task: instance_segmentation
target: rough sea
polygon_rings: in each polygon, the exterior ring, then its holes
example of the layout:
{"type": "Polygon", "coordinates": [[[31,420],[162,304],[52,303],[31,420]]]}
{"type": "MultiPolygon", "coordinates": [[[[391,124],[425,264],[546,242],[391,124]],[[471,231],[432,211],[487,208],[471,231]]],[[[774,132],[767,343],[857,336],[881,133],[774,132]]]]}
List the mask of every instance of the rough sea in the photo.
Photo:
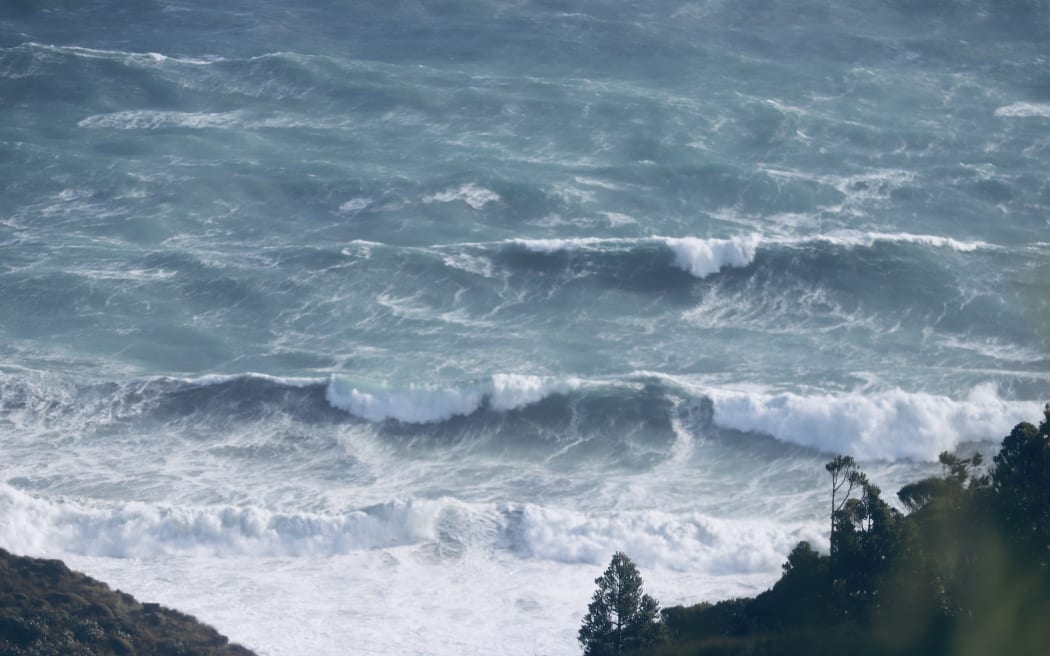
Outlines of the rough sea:
{"type": "Polygon", "coordinates": [[[937,472],[941,450],[992,449],[1017,421],[1037,419],[1050,392],[1050,2],[962,0],[648,0],[66,1],[4,0],[0,5],[0,546],[17,553],[58,558],[129,593],[192,613],[263,656],[577,654],[575,634],[599,574],[615,550],[627,552],[663,606],[755,594],[775,581],[789,549],[801,539],[826,550],[829,455],[853,454],[890,500],[901,484],[937,472]]]}

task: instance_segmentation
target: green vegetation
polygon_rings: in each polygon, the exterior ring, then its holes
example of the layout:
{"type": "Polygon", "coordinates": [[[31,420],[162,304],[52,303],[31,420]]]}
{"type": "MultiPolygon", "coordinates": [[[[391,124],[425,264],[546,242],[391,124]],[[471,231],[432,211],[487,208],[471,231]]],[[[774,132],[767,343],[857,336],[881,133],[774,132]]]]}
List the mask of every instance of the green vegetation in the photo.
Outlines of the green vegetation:
{"type": "Polygon", "coordinates": [[[942,475],[906,485],[897,494],[908,515],[890,506],[852,458],[839,455],[825,466],[831,476],[830,554],[820,554],[803,541],[789,555],[779,582],[758,597],[664,609],[661,617],[671,639],[667,644],[635,652],[662,656],[832,654],[895,656],[1043,655],[1050,644],[1050,407],[1048,403],[1041,424],[1019,423],[1004,440],[987,473],[978,454],[968,458],[941,453],[942,475]]]}
{"type": "Polygon", "coordinates": [[[664,640],[663,626],[658,620],[658,604],[651,596],[642,592],[642,579],[635,564],[623,552],[616,552],[602,576],[595,580],[597,587],[578,635],[578,640],[583,647],[585,656],[616,656],[625,652],[658,644],[664,640]]]}
{"type": "Polygon", "coordinates": [[[251,651],[231,643],[213,629],[182,613],[150,603],[141,604],[128,595],[110,590],[105,584],[68,569],[61,561],[19,557],[0,549],[0,656],[89,656],[104,655],[127,656],[139,655],[164,656],[253,656],[251,651]]]}

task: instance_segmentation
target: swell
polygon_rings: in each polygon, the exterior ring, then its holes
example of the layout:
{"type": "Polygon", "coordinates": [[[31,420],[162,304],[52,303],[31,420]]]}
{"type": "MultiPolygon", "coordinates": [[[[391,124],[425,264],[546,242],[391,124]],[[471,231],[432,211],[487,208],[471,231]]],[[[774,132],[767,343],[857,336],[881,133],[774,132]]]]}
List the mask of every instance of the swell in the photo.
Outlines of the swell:
{"type": "MultiPolygon", "coordinates": [[[[307,298],[322,307],[333,292],[359,296],[363,304],[379,298],[427,298],[418,318],[437,320],[465,312],[472,321],[495,307],[532,314],[553,299],[579,304],[607,292],[615,296],[647,293],[669,310],[717,316],[708,309],[729,303],[734,315],[806,325],[832,311],[848,315],[902,317],[924,329],[936,320],[938,330],[962,334],[974,331],[1027,348],[1035,341],[1023,322],[1016,319],[1022,307],[998,302],[1002,284],[995,271],[1016,265],[1017,259],[1036,261],[1047,252],[1044,246],[1017,252],[984,243],[926,235],[849,232],[790,239],[750,235],[713,239],[667,237],[603,239],[575,238],[416,246],[397,246],[359,240],[342,247],[283,246],[262,251],[251,261],[184,251],[149,252],[127,263],[101,259],[85,267],[54,271],[18,270],[0,279],[0,290],[18,309],[0,322],[28,334],[53,328],[52,312],[40,313],[40,300],[67,315],[90,314],[83,320],[94,326],[104,323],[112,306],[137,316],[143,299],[167,303],[174,298],[201,312],[246,317],[307,298]],[[803,308],[797,300],[816,298],[822,302],[803,308]],[[257,284],[261,276],[274,276],[268,285],[257,284]],[[458,305],[461,288],[472,292],[458,305]]],[[[313,318],[323,324],[330,316],[313,318]]]]}
{"type": "Polygon", "coordinates": [[[0,378],[1,421],[26,436],[56,430],[109,431],[118,426],[145,432],[161,426],[184,428],[200,423],[222,432],[236,423],[258,424],[262,431],[278,417],[308,430],[354,422],[370,426],[377,439],[417,447],[427,442],[437,448],[466,441],[501,452],[522,451],[546,458],[569,451],[573,457],[620,458],[626,444],[641,453],[632,464],[646,466],[674,455],[683,430],[692,437],[712,438],[743,446],[758,435],[821,452],[846,453],[869,460],[935,460],[939,453],[965,443],[1000,439],[1016,423],[1039,415],[1040,400],[1006,399],[994,385],[980,385],[958,397],[892,388],[829,393],[727,388],[653,372],[638,372],[624,376],[590,380],[503,374],[461,383],[392,385],[357,382],[347,377],[284,379],[257,374],[191,379],[160,378],[133,384],[102,383],[57,390],[9,374],[0,378]]]}
{"type": "Polygon", "coordinates": [[[150,51],[129,51],[29,42],[0,49],[0,79],[4,79],[10,96],[39,102],[48,99],[61,102],[80,115],[72,122],[82,128],[131,130],[308,128],[325,130],[358,127],[363,117],[380,118],[391,112],[423,112],[429,107],[419,92],[420,87],[442,88],[459,81],[455,75],[427,69],[410,68],[370,61],[284,51],[248,56],[222,56],[211,54],[179,56],[150,51]],[[347,118],[349,110],[356,118],[347,118]]]}
{"type": "Polygon", "coordinates": [[[345,123],[334,119],[313,122],[297,117],[298,102],[318,86],[337,87],[341,76],[332,62],[319,58],[309,58],[286,53],[240,58],[227,58],[211,55],[182,57],[153,52],[139,52],[29,42],[0,50],[0,79],[4,79],[10,98],[39,103],[50,100],[77,116],[62,119],[80,127],[130,130],[174,128],[232,128],[337,127],[345,123]],[[242,111],[248,101],[255,107],[253,111],[242,111]]]}
{"type": "MultiPolygon", "coordinates": [[[[1001,247],[980,240],[962,240],[936,235],[844,230],[810,236],[792,237],[776,237],[748,234],[724,238],[668,237],[663,236],[610,238],[578,237],[531,239],[522,238],[491,242],[419,246],[406,248],[366,241],[353,242],[352,246],[369,258],[375,251],[429,253],[442,256],[447,266],[456,267],[455,254],[467,254],[485,258],[513,272],[517,269],[549,271],[572,266],[615,277],[629,277],[632,272],[650,272],[658,270],[678,270],[702,280],[726,271],[770,264],[800,262],[797,256],[824,257],[848,257],[857,252],[885,253],[890,256],[924,251],[930,253],[940,250],[964,254],[986,251],[1000,252],[1001,247]]],[[[346,248],[343,254],[352,255],[355,249],[346,248]]]]}
{"type": "Polygon", "coordinates": [[[939,330],[970,332],[1001,338],[1002,326],[1009,326],[1008,341],[1030,344],[1034,337],[1019,319],[1020,307],[995,303],[1001,284],[994,271],[1015,266],[1014,260],[1033,256],[978,240],[965,241],[937,235],[852,231],[840,231],[803,237],[780,237],[753,235],[708,239],[683,237],[515,239],[508,241],[403,247],[370,242],[353,242],[342,253],[353,260],[368,259],[370,266],[388,268],[392,274],[406,272],[437,276],[440,267],[450,271],[461,284],[530,304],[561,299],[572,304],[604,294],[644,294],[671,310],[686,308],[703,313],[705,308],[731,298],[735,313],[805,326],[830,314],[896,317],[917,331],[937,324],[939,330]],[[822,303],[801,308],[796,299],[820,299],[822,303]]]}

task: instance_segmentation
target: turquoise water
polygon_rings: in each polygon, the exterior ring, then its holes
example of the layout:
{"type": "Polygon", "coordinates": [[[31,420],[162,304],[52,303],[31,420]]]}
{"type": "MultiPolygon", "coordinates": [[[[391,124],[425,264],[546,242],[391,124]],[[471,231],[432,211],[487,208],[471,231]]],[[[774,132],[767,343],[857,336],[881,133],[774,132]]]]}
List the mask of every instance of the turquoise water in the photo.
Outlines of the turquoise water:
{"type": "Polygon", "coordinates": [[[825,542],[823,469],[828,453],[853,453],[886,490],[930,471],[939,451],[994,441],[1050,399],[1050,48],[1050,9],[1045,2],[491,2],[271,2],[7,3],[0,11],[0,516],[0,539],[15,552],[58,555],[133,592],[193,611],[261,653],[480,653],[575,653],[574,635],[594,578],[614,550],[627,549],[666,604],[762,590],[797,539],[825,542]]]}

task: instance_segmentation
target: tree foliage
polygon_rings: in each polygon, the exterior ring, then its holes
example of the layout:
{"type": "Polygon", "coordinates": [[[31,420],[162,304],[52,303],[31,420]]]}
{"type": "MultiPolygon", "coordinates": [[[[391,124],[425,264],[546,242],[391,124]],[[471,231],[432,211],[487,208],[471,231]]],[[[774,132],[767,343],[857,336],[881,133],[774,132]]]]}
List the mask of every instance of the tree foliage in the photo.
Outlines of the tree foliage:
{"type": "Polygon", "coordinates": [[[631,650],[656,644],[663,639],[663,628],[659,621],[659,607],[654,598],[642,592],[642,578],[637,568],[624,552],[617,552],[613,556],[609,566],[602,575],[594,580],[598,587],[593,596],[578,635],[578,640],[583,647],[585,656],[615,656],[631,650]]]}
{"type": "Polygon", "coordinates": [[[865,483],[866,479],[852,456],[838,455],[824,466],[832,477],[831,496],[831,523],[832,551],[836,548],[834,540],[837,526],[836,518],[838,513],[845,511],[853,490],[865,483]],[[841,491],[841,498],[836,498],[841,491]]]}
{"type": "Polygon", "coordinates": [[[1044,412],[1045,419],[1038,427],[1026,422],[1017,425],[1004,440],[1000,451],[994,458],[995,468],[991,477],[991,483],[998,502],[997,506],[1010,530],[1013,538],[1035,553],[1045,568],[1050,560],[1050,404],[1046,405],[1044,412]]]}
{"type": "Polygon", "coordinates": [[[883,500],[881,491],[849,456],[837,456],[824,466],[832,478],[830,554],[820,554],[804,541],[794,548],[783,567],[783,576],[771,589],[752,598],[664,610],[665,625],[676,641],[689,641],[688,649],[661,651],[665,654],[836,654],[912,656],[952,656],[975,653],[1044,654],[1050,638],[1050,518],[1050,407],[1048,403],[1039,426],[1023,421],[1005,437],[987,472],[980,454],[967,457],[945,452],[940,455],[942,474],[903,486],[897,496],[910,514],[903,514],[883,500]]]}
{"type": "Polygon", "coordinates": [[[255,656],[248,649],[232,643],[214,629],[183,613],[152,603],[141,603],[127,594],[112,590],[106,584],[71,570],[62,561],[16,556],[0,548],[0,656],[92,656],[99,655],[132,656],[255,656]]]}

